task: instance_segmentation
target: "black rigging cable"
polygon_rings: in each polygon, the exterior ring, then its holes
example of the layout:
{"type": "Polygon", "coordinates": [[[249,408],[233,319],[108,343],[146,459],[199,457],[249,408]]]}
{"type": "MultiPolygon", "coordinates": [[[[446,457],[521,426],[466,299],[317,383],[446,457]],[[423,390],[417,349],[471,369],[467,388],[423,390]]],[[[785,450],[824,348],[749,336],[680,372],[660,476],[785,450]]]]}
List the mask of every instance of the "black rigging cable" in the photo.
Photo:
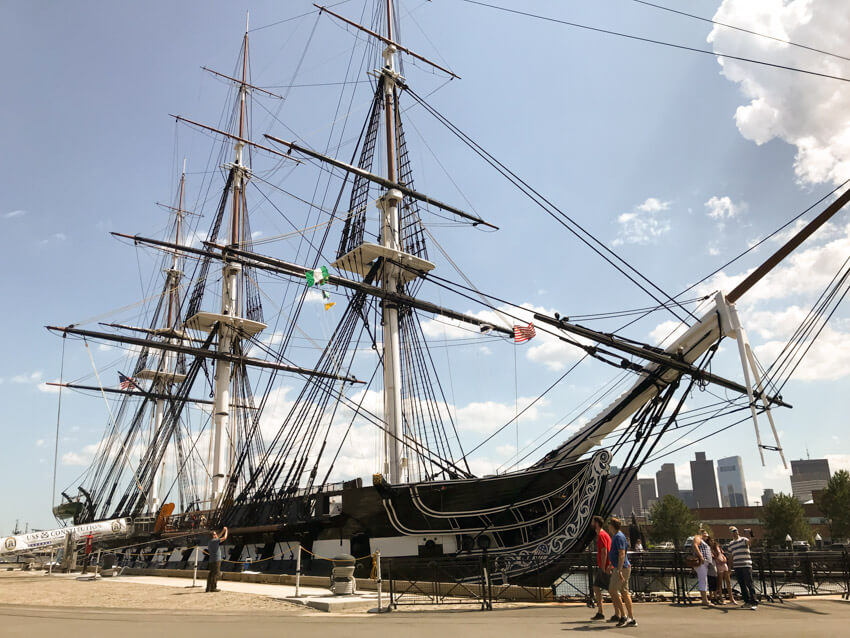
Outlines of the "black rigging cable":
{"type": "MultiPolygon", "coordinates": [[[[405,90],[424,108],[451,132],[539,207],[567,230],[660,305],[665,305],[649,288],[654,289],[670,302],[677,305],[695,320],[697,318],[651,280],[607,246],[576,221],[482,147],[410,88],[405,86],[405,90]]],[[[668,308],[677,319],[686,323],[672,308],[668,308]]]]}
{"type": "Polygon", "coordinates": [[[638,36],[569,21],[486,3],[475,0],[460,0],[467,3],[500,11],[595,32],[677,49],[740,61],[830,79],[846,82],[850,82],[850,78],[843,77],[785,65],[712,51],[689,46],[676,44],[655,39],[638,36]]]}
{"type": "Polygon", "coordinates": [[[683,16],[726,28],[750,34],[759,37],[771,40],[791,46],[819,53],[846,61],[850,61],[850,57],[844,56],[821,49],[801,44],[785,39],[737,26],[707,18],[643,0],[632,0],[633,2],[683,16]]]}

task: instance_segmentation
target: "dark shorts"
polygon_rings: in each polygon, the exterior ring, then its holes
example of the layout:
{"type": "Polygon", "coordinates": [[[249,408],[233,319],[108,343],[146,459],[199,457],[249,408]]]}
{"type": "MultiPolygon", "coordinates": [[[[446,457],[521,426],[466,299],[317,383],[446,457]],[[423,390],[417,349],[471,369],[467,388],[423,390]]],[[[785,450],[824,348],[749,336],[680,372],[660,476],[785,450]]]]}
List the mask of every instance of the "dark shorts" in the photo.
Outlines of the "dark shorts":
{"type": "Polygon", "coordinates": [[[599,588],[606,591],[609,587],[610,581],[610,575],[597,568],[593,583],[594,586],[599,588]]]}

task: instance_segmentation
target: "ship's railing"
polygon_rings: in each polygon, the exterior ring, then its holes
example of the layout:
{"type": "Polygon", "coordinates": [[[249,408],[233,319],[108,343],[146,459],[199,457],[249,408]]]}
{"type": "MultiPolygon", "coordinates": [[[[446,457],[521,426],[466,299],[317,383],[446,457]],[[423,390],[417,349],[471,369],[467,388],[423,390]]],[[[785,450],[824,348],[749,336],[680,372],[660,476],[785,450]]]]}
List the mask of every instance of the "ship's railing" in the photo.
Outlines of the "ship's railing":
{"type": "MultiPolygon", "coordinates": [[[[554,562],[550,557],[526,557],[525,575],[511,576],[498,572],[504,560],[494,556],[414,558],[383,558],[383,564],[393,606],[405,605],[478,604],[483,609],[492,608],[493,604],[516,602],[581,601],[593,606],[592,584],[596,569],[595,551],[560,555],[554,562]],[[406,574],[403,580],[393,574],[406,574]],[[552,584],[552,573],[559,574],[552,584]]],[[[850,558],[846,551],[808,551],[756,550],[752,552],[754,585],[759,599],[776,602],[791,596],[839,594],[850,600],[850,558]]],[[[634,601],[664,600],[687,605],[699,602],[695,571],[685,565],[686,551],[645,551],[628,553],[632,566],[630,589],[634,601]]],[[[741,598],[734,572],[731,579],[736,597],[741,598]]]]}

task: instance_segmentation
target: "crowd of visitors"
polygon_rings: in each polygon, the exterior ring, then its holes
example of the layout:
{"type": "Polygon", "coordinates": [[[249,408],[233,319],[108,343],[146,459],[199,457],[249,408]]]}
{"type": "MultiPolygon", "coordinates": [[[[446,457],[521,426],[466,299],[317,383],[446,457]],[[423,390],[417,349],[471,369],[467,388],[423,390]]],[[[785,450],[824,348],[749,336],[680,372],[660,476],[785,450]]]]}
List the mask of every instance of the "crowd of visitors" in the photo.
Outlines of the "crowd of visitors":
{"type": "MultiPolygon", "coordinates": [[[[734,571],[743,602],[742,608],[752,610],[758,609],[758,602],[753,581],[750,539],[740,535],[736,527],[732,525],[729,529],[732,540],[724,547],[705,530],[701,529],[690,539],[686,565],[694,570],[702,605],[708,608],[737,603],[732,585],[731,575],[734,571]]],[[[606,620],[604,609],[604,591],[608,591],[615,612],[606,621],[620,627],[637,627],[628,585],[632,570],[627,551],[643,552],[642,534],[633,516],[629,530],[629,540],[621,530],[624,524],[616,517],[611,517],[606,524],[601,516],[593,516],[591,526],[596,536],[596,557],[597,567],[593,582],[593,591],[596,608],[592,621],[606,620]]]]}

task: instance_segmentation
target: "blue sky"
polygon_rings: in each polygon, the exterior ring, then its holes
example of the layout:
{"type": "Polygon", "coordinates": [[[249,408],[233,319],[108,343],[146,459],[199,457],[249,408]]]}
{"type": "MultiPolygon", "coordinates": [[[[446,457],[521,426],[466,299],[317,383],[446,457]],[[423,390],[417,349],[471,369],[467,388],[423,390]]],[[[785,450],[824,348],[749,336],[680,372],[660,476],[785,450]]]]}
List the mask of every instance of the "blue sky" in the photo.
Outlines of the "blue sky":
{"type": "MultiPolygon", "coordinates": [[[[281,24],[272,24],[313,10],[310,1],[268,2],[103,4],[7,3],[0,8],[0,45],[7,60],[5,98],[0,105],[0,128],[6,151],[0,159],[0,219],[6,311],[0,318],[7,338],[0,373],[3,496],[0,500],[0,530],[6,532],[18,518],[37,527],[48,525],[58,397],[41,384],[59,377],[61,340],[45,332],[43,325],[139,319],[138,302],[158,275],[156,255],[114,240],[109,230],[163,236],[169,217],[155,202],[173,202],[180,163],[187,156],[190,202],[209,215],[210,153],[212,139],[171,121],[169,112],[216,125],[230,94],[226,85],[200,70],[201,64],[231,74],[237,56],[247,9],[251,11],[252,81],[288,96],[284,104],[256,97],[252,132],[299,138],[322,150],[335,138],[345,159],[369,105],[366,83],[337,110],[339,88],[302,85],[359,79],[363,43],[329,19],[313,13],[281,24]],[[353,51],[358,63],[345,71],[353,51]]],[[[441,112],[668,292],[679,292],[807,207],[850,175],[850,87],[845,83],[715,59],[503,14],[454,0],[400,2],[403,43],[455,70],[464,79],[448,83],[419,65],[404,68],[409,83],[441,112]]],[[[652,300],[587,250],[462,146],[418,107],[408,109],[404,119],[418,189],[470,209],[503,228],[498,234],[445,225],[425,214],[433,234],[479,288],[518,303],[574,315],[651,305],[652,300]]],[[[516,398],[536,397],[576,355],[542,338],[517,349],[516,389],[513,346],[500,342],[458,342],[450,328],[429,324],[453,403],[467,448],[511,417],[516,398]]],[[[829,456],[834,467],[850,465],[850,447],[846,439],[850,317],[845,306],[833,316],[824,348],[815,348],[783,394],[796,408],[776,414],[788,458],[829,456]]],[[[590,25],[850,76],[850,64],[725,30],[706,43],[712,26],[621,0],[604,4],[534,0],[528,10],[590,25]]],[[[850,218],[845,214],[805,245],[797,259],[738,306],[760,357],[766,362],[850,252],[850,218]]],[[[689,6],[693,12],[848,54],[850,43],[826,1],[813,10],[807,2],[700,1],[689,6]]],[[[485,473],[543,433],[614,374],[603,366],[585,364],[543,404],[483,449],[475,465],[485,473]]],[[[102,398],[64,394],[57,486],[72,486],[108,417],[102,398]]],[[[767,487],[788,491],[791,485],[772,455],[761,469],[749,422],[665,459],[684,469],[696,448],[715,458],[741,454],[752,501],[767,487]]],[[[273,209],[259,203],[252,214],[252,228],[266,238],[292,230],[273,209]]],[[[67,343],[66,378],[92,374],[88,354],[79,342],[67,343]]],[[[672,316],[657,312],[625,333],[643,341],[661,335],[672,316]]],[[[106,385],[114,384],[121,353],[92,349],[106,385]]],[[[309,198],[318,174],[299,168],[281,185],[309,198]]],[[[723,287],[764,258],[770,243],[714,281],[723,287]]],[[[374,432],[363,432],[351,465],[366,475],[374,432]]],[[[319,339],[332,329],[331,317],[314,308],[304,327],[319,339]]],[[[740,380],[740,368],[728,343],[714,370],[740,380]]],[[[293,259],[293,241],[260,245],[262,252],[293,259]]],[[[336,10],[358,21],[364,12],[361,0],[349,0],[336,10]]],[[[305,213],[292,198],[277,203],[305,227],[305,213]]],[[[466,312],[482,310],[466,299],[431,296],[466,312]]],[[[436,258],[440,275],[454,276],[446,261],[436,258]]],[[[280,389],[281,406],[293,391],[280,389]]]]}

